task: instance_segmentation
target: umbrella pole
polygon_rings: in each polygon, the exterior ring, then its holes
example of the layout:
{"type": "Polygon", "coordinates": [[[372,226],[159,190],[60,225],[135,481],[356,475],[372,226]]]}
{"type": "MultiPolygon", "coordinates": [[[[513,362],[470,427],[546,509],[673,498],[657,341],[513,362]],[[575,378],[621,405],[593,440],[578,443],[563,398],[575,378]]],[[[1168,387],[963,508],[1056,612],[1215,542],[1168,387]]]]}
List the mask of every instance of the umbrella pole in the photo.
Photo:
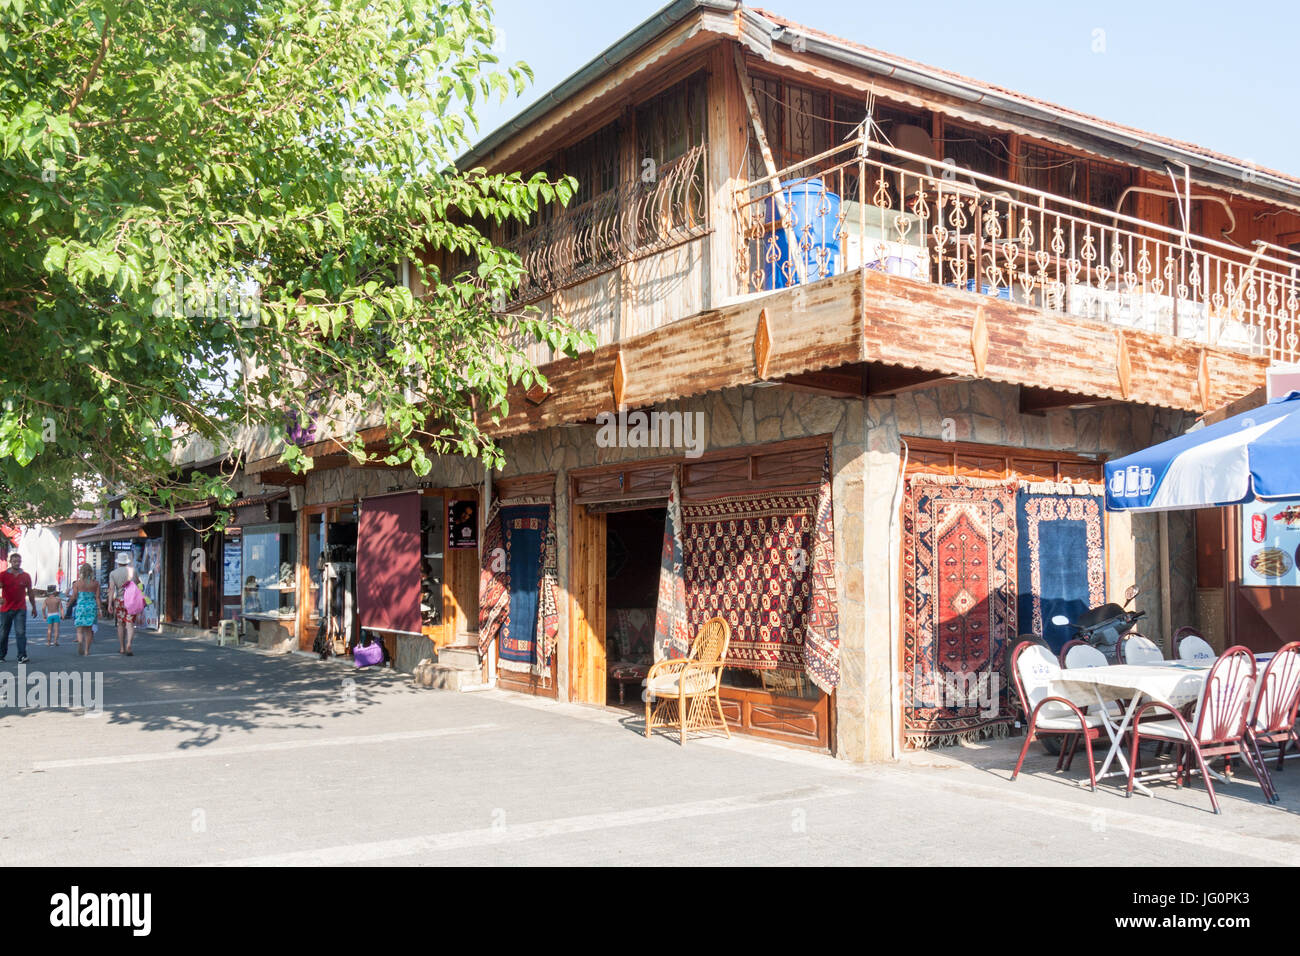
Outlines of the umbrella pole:
{"type": "Polygon", "coordinates": [[[1157,635],[1158,641],[1167,654],[1171,652],[1170,639],[1173,633],[1172,620],[1169,545],[1168,512],[1160,512],[1158,516],[1161,602],[1161,632],[1157,635]]]}

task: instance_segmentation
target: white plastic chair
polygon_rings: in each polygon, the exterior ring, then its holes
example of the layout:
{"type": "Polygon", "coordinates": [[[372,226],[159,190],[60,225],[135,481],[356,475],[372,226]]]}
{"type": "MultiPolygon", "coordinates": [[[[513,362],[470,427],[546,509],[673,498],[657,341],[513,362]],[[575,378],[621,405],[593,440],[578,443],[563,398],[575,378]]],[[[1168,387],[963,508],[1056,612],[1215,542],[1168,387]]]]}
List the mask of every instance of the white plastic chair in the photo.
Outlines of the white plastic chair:
{"type": "MultiPolygon", "coordinates": [[[[1064,660],[1066,668],[1085,668],[1109,666],[1109,662],[1102,651],[1093,646],[1085,644],[1075,644],[1066,651],[1064,660]]],[[[1125,709],[1119,702],[1113,701],[1106,705],[1107,712],[1114,718],[1122,718],[1125,709]]]]}
{"type": "Polygon", "coordinates": [[[1104,667],[1108,665],[1108,661],[1103,653],[1092,645],[1078,644],[1068,649],[1065,656],[1065,667],[1072,668],[1104,667]]]}
{"type": "Polygon", "coordinates": [[[1139,634],[1133,633],[1120,640],[1117,651],[1121,663],[1130,664],[1137,664],[1158,663],[1164,660],[1161,650],[1153,641],[1139,634]]]}
{"type": "Polygon", "coordinates": [[[1201,637],[1194,635],[1186,635],[1181,640],[1178,647],[1178,658],[1183,661],[1204,662],[1213,662],[1217,657],[1211,645],[1201,637]]]}

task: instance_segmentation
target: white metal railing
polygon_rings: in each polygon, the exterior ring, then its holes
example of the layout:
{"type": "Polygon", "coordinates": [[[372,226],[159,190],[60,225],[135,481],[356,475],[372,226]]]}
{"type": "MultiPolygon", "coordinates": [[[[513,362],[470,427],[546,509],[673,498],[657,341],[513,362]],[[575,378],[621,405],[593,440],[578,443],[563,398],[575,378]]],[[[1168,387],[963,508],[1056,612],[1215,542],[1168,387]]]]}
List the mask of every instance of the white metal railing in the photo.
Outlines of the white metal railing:
{"type": "Polygon", "coordinates": [[[1300,357],[1300,261],[1263,242],[1251,248],[1196,235],[956,167],[868,139],[855,139],[778,173],[751,182],[735,196],[736,227],[741,237],[737,270],[742,292],[767,291],[864,267],[998,297],[1060,313],[1191,339],[1293,363],[1300,357]]]}

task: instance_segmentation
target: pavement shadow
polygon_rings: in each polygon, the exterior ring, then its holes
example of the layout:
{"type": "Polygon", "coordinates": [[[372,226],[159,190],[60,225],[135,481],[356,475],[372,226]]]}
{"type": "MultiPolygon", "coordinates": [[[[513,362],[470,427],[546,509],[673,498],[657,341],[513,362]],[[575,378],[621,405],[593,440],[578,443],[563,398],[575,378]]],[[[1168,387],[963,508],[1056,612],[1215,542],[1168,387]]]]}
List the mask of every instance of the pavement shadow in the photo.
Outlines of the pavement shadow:
{"type": "Polygon", "coordinates": [[[345,660],[322,661],[301,655],[271,655],[246,647],[220,647],[203,639],[143,632],[137,635],[134,656],[119,655],[115,636],[101,627],[90,656],[77,656],[75,642],[62,637],[57,648],[28,641],[29,663],[16,665],[12,644],[8,661],[0,665],[0,694],[8,681],[12,689],[25,677],[26,691],[20,708],[12,690],[0,708],[0,723],[24,720],[54,709],[76,714],[98,709],[103,713],[83,718],[181,735],[178,749],[204,747],[230,736],[270,729],[324,729],[337,718],[362,713],[393,693],[414,692],[406,675],[385,667],[357,668],[345,660]],[[32,707],[32,687],[44,681],[44,700],[32,707]],[[80,677],[79,699],[70,699],[70,674],[80,677]]]}

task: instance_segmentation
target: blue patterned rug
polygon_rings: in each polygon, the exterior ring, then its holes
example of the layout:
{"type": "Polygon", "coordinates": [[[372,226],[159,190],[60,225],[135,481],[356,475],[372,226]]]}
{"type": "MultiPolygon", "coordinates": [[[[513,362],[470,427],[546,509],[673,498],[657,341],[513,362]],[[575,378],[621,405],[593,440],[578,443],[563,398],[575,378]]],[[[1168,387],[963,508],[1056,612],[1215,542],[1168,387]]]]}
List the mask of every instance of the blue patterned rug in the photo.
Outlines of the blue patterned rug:
{"type": "Polygon", "coordinates": [[[1077,490],[1050,482],[1025,486],[1017,493],[1018,632],[1040,634],[1056,652],[1074,635],[1071,627],[1053,625],[1052,616],[1063,615],[1072,621],[1089,608],[1106,602],[1106,572],[1103,499],[1101,490],[1079,485],[1077,490]]]}

